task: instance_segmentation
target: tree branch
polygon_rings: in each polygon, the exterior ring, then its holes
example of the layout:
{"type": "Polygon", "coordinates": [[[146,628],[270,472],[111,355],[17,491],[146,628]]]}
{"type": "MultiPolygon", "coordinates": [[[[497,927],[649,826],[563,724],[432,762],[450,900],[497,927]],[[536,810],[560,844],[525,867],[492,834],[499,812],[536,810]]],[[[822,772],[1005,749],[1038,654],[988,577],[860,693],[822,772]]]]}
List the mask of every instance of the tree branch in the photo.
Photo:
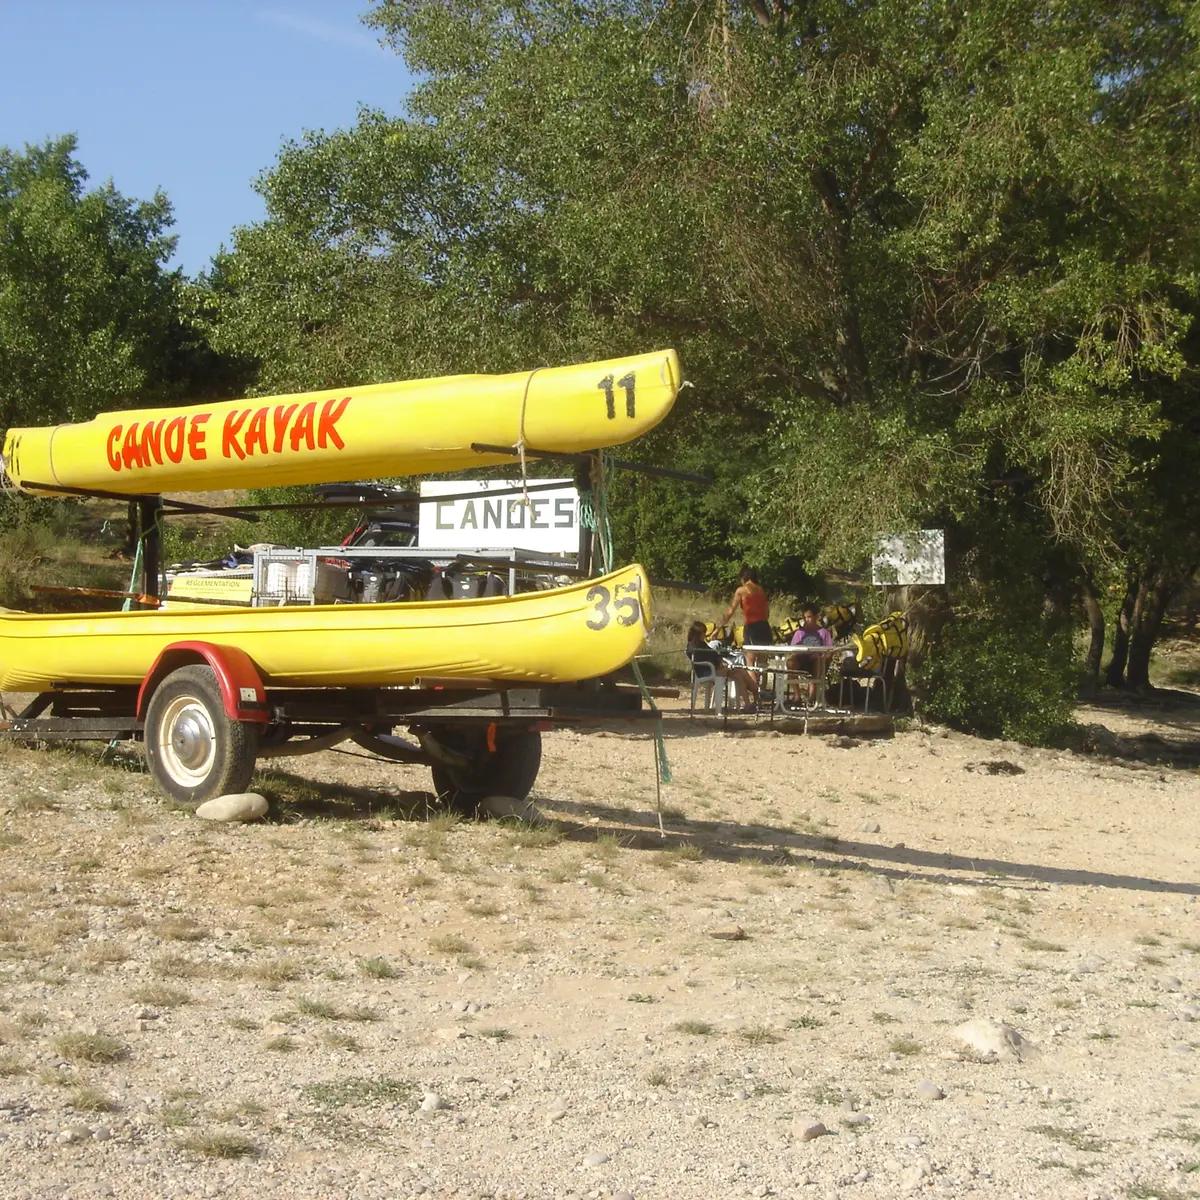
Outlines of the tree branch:
{"type": "Polygon", "coordinates": [[[818,166],[811,171],[811,179],[826,214],[829,241],[836,278],[834,302],[836,331],[847,387],[847,398],[852,403],[867,403],[871,397],[870,373],[855,302],[853,265],[850,247],[850,230],[851,214],[842,195],[837,178],[828,167],[818,166]]]}

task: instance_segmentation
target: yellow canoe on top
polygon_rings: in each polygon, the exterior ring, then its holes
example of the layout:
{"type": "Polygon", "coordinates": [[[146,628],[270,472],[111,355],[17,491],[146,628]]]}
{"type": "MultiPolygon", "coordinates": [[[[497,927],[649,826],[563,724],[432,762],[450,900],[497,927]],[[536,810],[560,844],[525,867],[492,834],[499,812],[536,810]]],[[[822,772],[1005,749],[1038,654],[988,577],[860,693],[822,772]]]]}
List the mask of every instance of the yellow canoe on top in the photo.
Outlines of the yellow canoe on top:
{"type": "Polygon", "coordinates": [[[2,459],[10,482],[27,491],[38,491],[37,485],[137,494],[314,483],[431,473],[512,462],[515,455],[473,452],[472,443],[575,453],[626,443],[657,425],[671,409],[681,384],[680,362],[672,349],[644,355],[505,375],[465,375],[179,407],[109,413],[84,423],[7,430],[2,459]]]}
{"type": "Polygon", "coordinates": [[[0,691],[48,691],[56,681],[107,686],[141,684],[161,652],[172,643],[196,639],[245,650],[268,686],[380,686],[412,684],[417,678],[536,683],[572,682],[611,673],[630,661],[643,644],[652,616],[650,586],[643,567],[633,565],[599,578],[556,589],[502,597],[428,602],[249,608],[174,609],[84,614],[0,614],[0,691]]]}

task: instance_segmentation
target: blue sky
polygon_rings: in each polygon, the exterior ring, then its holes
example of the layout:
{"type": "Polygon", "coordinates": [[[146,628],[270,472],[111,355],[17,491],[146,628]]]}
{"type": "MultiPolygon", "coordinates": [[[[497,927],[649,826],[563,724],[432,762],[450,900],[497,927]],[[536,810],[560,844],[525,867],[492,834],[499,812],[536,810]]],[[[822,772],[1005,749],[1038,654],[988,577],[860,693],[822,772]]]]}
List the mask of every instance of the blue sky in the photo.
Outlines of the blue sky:
{"type": "Polygon", "coordinates": [[[127,198],[148,198],[161,186],[174,206],[178,247],[174,263],[193,275],[204,268],[234,227],[262,218],[262,203],[251,187],[255,177],[274,162],[283,140],[310,130],[352,126],[360,103],[398,115],[411,84],[404,62],[359,21],[370,0],[153,0],[0,0],[0,39],[5,67],[0,73],[0,144],[16,148],[71,131],[79,135],[78,157],[96,184],[110,178],[127,198]]]}

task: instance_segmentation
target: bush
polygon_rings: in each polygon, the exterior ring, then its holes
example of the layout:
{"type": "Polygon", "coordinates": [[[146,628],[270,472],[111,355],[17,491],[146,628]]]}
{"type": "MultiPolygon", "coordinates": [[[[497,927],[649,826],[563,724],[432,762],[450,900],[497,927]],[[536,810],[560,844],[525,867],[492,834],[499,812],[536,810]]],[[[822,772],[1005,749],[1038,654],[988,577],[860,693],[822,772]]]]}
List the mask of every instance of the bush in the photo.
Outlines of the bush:
{"type": "Polygon", "coordinates": [[[1070,627],[1060,621],[1013,618],[1010,614],[959,616],[947,625],[916,680],[925,699],[924,715],[963,731],[989,737],[1002,737],[1033,745],[1061,744],[1072,727],[1077,678],[1070,627]]]}

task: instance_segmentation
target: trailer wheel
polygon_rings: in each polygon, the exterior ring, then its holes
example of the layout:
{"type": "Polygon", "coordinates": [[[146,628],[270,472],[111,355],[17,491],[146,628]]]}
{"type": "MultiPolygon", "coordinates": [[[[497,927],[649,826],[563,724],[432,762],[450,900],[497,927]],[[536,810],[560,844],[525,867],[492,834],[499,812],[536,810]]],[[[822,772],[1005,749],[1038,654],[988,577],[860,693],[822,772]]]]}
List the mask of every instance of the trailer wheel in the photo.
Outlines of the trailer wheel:
{"type": "Polygon", "coordinates": [[[475,814],[482,801],[490,796],[504,796],[523,801],[534,786],[540,767],[542,746],[540,732],[533,730],[498,732],[495,752],[488,750],[486,735],[483,731],[450,735],[439,734],[439,738],[450,748],[469,756],[471,762],[463,768],[439,762],[432,766],[433,785],[438,797],[453,808],[475,814]]]}
{"type": "Polygon", "coordinates": [[[215,672],[206,664],[191,664],[172,671],[155,689],[148,704],[144,732],[148,769],[161,789],[178,803],[193,806],[216,796],[244,791],[254,770],[260,733],[256,725],[231,720],[226,714],[215,672]]]}

